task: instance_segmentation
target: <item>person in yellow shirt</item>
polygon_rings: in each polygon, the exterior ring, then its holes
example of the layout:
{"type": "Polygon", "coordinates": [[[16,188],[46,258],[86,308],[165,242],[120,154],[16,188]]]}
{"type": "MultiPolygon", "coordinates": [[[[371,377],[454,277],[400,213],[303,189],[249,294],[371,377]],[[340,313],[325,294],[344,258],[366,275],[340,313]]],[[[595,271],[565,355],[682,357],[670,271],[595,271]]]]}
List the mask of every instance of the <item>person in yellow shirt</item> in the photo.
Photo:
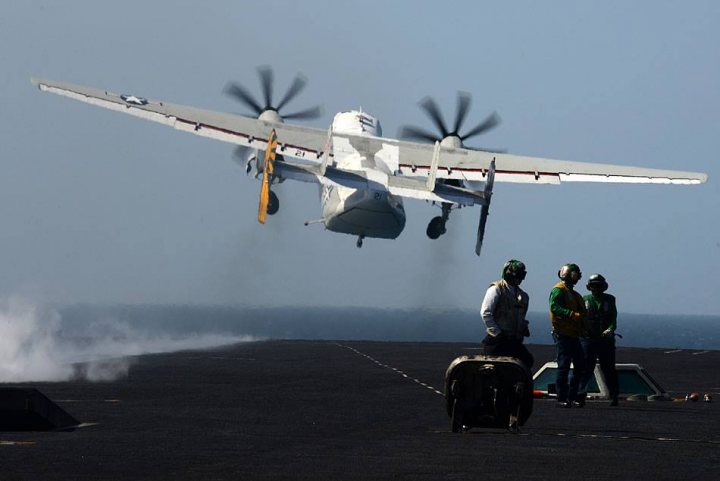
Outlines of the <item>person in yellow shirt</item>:
{"type": "Polygon", "coordinates": [[[549,297],[549,307],[553,338],[555,342],[557,355],[556,388],[558,406],[567,408],[572,406],[581,407],[585,405],[586,393],[580,391],[580,382],[585,370],[585,361],[580,338],[583,332],[586,309],[583,297],[573,289],[582,276],[580,269],[576,264],[570,263],[562,266],[557,275],[561,281],[554,286],[549,297]],[[570,375],[571,362],[573,367],[572,375],[570,375]]]}

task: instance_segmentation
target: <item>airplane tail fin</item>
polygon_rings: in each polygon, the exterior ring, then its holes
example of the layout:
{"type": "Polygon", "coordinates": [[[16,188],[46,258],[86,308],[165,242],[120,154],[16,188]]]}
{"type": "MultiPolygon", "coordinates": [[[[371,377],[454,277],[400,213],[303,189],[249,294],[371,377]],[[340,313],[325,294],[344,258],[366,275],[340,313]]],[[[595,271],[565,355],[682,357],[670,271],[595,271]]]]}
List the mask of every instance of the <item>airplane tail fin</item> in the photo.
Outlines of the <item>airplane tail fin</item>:
{"type": "Polygon", "coordinates": [[[487,220],[494,182],[495,170],[495,159],[493,159],[490,165],[490,169],[488,170],[486,184],[484,190],[484,202],[482,206],[478,229],[475,252],[478,257],[481,253],[481,249],[484,237],[484,233],[487,220]]]}
{"type": "Polygon", "coordinates": [[[259,203],[258,220],[261,224],[265,224],[270,196],[270,186],[274,172],[274,164],[276,157],[276,150],[278,143],[277,136],[275,131],[273,128],[268,139],[264,162],[263,173],[259,203]]]}

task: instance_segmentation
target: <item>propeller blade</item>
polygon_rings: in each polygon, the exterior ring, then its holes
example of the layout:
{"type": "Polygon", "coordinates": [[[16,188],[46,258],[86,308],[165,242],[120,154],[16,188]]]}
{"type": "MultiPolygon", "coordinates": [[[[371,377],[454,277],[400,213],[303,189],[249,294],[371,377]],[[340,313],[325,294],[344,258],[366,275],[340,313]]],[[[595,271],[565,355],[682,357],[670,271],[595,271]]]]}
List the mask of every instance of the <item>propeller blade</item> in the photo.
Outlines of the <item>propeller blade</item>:
{"type": "Polygon", "coordinates": [[[426,112],[436,126],[441,132],[441,137],[445,137],[449,133],[443,120],[442,115],[435,101],[430,97],[425,97],[419,104],[422,109],[426,112]]]}
{"type": "Polygon", "coordinates": [[[499,116],[495,111],[483,121],[465,134],[459,137],[464,141],[469,138],[480,134],[489,130],[493,128],[499,124],[501,120],[499,116]]]}
{"type": "Polygon", "coordinates": [[[277,111],[280,111],[285,105],[287,103],[296,97],[304,88],[307,83],[307,79],[301,74],[298,74],[289,88],[285,95],[278,104],[276,108],[277,111]]]}
{"type": "Polygon", "coordinates": [[[457,98],[457,107],[454,128],[453,132],[457,134],[465,120],[471,101],[471,93],[459,91],[457,98]]]}
{"type": "Polygon", "coordinates": [[[323,110],[321,106],[317,106],[289,114],[283,114],[282,117],[284,119],[296,119],[300,120],[309,119],[319,118],[323,114],[323,110]]]}
{"type": "Polygon", "coordinates": [[[262,110],[265,110],[273,108],[272,104],[273,84],[274,76],[271,67],[267,66],[262,66],[257,68],[260,80],[263,97],[265,101],[265,108],[262,110]]]}
{"type": "Polygon", "coordinates": [[[398,136],[403,139],[412,140],[426,141],[433,142],[441,140],[437,135],[428,132],[422,129],[416,127],[410,126],[405,126],[400,129],[398,136]]]}
{"type": "Polygon", "coordinates": [[[224,91],[225,94],[233,97],[251,109],[257,115],[262,114],[263,109],[249,92],[239,84],[234,82],[230,82],[225,86],[224,91]]]}
{"type": "Polygon", "coordinates": [[[269,201],[270,189],[270,184],[274,171],[274,164],[278,142],[275,130],[273,128],[268,139],[264,162],[263,173],[259,203],[258,220],[261,224],[265,223],[269,201]]]}

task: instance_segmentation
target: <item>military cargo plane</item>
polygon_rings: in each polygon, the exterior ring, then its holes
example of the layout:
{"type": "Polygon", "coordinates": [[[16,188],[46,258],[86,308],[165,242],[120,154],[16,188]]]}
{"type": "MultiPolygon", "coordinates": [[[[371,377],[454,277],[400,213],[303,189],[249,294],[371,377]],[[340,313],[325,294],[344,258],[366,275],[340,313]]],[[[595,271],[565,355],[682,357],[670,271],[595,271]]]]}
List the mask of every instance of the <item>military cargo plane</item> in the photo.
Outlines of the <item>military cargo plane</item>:
{"type": "Polygon", "coordinates": [[[281,100],[273,104],[273,73],[268,67],[260,67],[259,72],[264,101],[263,106],[241,84],[229,83],[224,91],[250,108],[255,116],[245,116],[168,103],[130,94],[118,94],[105,90],[34,78],[30,80],[41,90],[167,125],[179,130],[237,145],[237,155],[243,159],[248,173],[255,168],[255,177],[262,179],[258,220],[262,223],[279,209],[279,200],[271,186],[288,179],[319,184],[322,222],[328,230],[356,236],[360,248],[365,237],[395,239],[403,231],[406,219],[403,198],[422,199],[441,206],[441,214],[430,221],[426,233],[433,240],[443,234],[452,208],[481,205],[475,252],[480,255],[493,188],[495,181],[538,184],[558,184],[562,182],[586,182],[696,184],[706,182],[707,174],[614,165],[545,159],[465,147],[464,141],[496,126],[500,118],[494,113],[464,133],[460,133],[470,105],[470,94],[459,93],[453,129],[447,127],[435,101],[427,97],[420,105],[441,133],[436,135],[416,127],[405,127],[401,131],[402,140],[384,137],[379,120],[367,112],[353,110],[337,113],[328,130],[284,123],[285,121],[319,117],[321,108],[316,107],[285,115],[279,113],[305,86],[305,77],[297,76],[281,100]]]}

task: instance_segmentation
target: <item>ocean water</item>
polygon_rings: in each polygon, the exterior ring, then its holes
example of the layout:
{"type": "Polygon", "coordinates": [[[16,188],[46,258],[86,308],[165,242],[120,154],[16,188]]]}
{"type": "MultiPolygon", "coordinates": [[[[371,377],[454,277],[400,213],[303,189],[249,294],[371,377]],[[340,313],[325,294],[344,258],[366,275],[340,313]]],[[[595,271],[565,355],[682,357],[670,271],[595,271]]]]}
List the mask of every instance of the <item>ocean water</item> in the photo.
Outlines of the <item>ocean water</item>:
{"type": "MultiPolygon", "coordinates": [[[[353,307],[278,307],[274,308],[179,306],[99,306],[79,305],[66,307],[60,310],[63,333],[68,336],[82,335],[84,327],[99,323],[125,325],[150,335],[216,334],[257,338],[326,340],[426,341],[479,342],[485,333],[478,311],[455,309],[388,309],[353,307]]],[[[654,347],[688,349],[720,349],[720,316],[648,315],[620,313],[618,317],[618,331],[622,336],[617,345],[629,347],[654,347]]],[[[537,344],[552,344],[548,313],[529,313],[531,336],[527,342],[537,344]]]]}
{"type": "MultiPolygon", "coordinates": [[[[478,343],[485,335],[478,311],[455,309],[387,309],[352,307],[290,307],[262,308],[226,306],[120,305],[76,305],[59,308],[32,305],[20,300],[0,301],[0,383],[11,382],[62,381],[74,379],[108,382],[127,377],[138,355],[217,347],[229,344],[267,339],[409,341],[478,343]]],[[[618,324],[623,338],[617,342],[619,346],[711,350],[720,349],[720,316],[655,316],[620,314],[618,324]]],[[[531,334],[529,343],[552,344],[549,321],[546,313],[531,313],[529,317],[531,334]]]]}

